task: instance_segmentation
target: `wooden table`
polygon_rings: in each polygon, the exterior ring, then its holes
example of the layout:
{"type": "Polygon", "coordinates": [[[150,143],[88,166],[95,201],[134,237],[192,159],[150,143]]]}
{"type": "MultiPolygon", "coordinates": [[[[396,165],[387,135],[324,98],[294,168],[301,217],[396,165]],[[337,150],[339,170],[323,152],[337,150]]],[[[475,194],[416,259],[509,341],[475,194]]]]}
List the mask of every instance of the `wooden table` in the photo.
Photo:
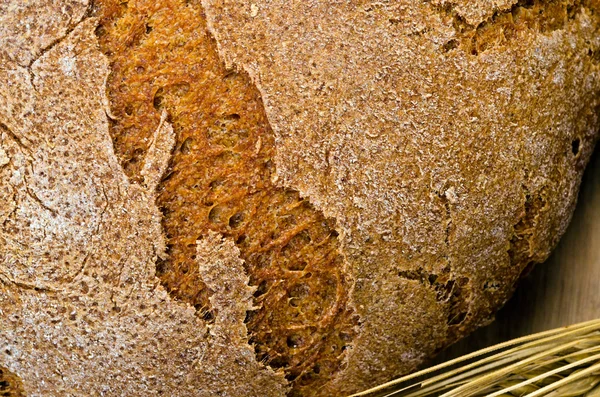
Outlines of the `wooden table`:
{"type": "Polygon", "coordinates": [[[456,357],[497,343],[528,334],[588,320],[600,318],[600,147],[598,147],[585,173],[580,191],[578,205],[570,225],[558,246],[547,262],[539,265],[525,278],[521,282],[513,297],[498,314],[495,322],[477,331],[448,349],[435,360],[437,362],[456,357]]]}

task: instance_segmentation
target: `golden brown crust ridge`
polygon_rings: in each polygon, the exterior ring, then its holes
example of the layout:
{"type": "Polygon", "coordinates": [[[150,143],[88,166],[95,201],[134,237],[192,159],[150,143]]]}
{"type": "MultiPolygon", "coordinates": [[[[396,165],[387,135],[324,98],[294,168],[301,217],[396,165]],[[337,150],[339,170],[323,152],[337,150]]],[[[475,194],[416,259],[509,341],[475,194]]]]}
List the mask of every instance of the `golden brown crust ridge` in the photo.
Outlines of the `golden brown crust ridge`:
{"type": "Polygon", "coordinates": [[[265,115],[259,94],[246,75],[225,68],[217,54],[214,42],[207,31],[201,6],[181,0],[156,2],[115,3],[99,1],[95,4],[105,16],[97,30],[102,49],[110,59],[112,71],[108,80],[108,94],[115,119],[110,126],[116,152],[131,179],[142,182],[140,172],[150,139],[161,110],[166,110],[176,133],[176,145],[166,175],[160,185],[157,203],[163,212],[163,224],[167,238],[168,258],[158,264],[158,275],[173,296],[196,307],[202,317],[210,321],[215,314],[209,299],[212,290],[206,287],[197,268],[195,242],[210,230],[234,240],[250,276],[250,284],[256,287],[254,309],[248,312],[246,320],[251,343],[255,348],[258,360],[274,368],[282,368],[294,387],[294,393],[304,390],[305,395],[325,383],[341,367],[345,348],[349,348],[355,333],[356,317],[347,304],[351,282],[346,275],[344,259],[338,250],[338,238],[333,220],[326,218],[294,190],[279,188],[274,181],[274,136],[265,115]]]}

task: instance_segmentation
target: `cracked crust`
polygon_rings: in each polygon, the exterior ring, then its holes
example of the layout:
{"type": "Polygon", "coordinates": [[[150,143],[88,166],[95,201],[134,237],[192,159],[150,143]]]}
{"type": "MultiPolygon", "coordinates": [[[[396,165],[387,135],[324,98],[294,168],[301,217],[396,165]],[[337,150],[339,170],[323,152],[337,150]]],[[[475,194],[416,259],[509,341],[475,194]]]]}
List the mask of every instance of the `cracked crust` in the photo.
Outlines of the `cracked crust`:
{"type": "Polygon", "coordinates": [[[33,0],[24,2],[5,1],[0,4],[0,50],[4,55],[20,65],[31,67],[34,61],[50,49],[71,31],[83,19],[88,7],[88,0],[33,0]],[[48,18],[49,14],[53,18],[48,18]]]}
{"type": "MultiPolygon", "coordinates": [[[[50,396],[73,395],[137,396],[145,395],[211,396],[217,393],[224,396],[282,396],[287,391],[284,378],[256,362],[244,338],[224,341],[223,335],[229,335],[233,324],[243,328],[243,316],[235,305],[248,306],[238,298],[249,290],[248,285],[233,284],[226,290],[216,290],[215,303],[221,316],[212,328],[196,317],[193,309],[171,299],[155,277],[155,261],[165,248],[152,183],[159,179],[166,165],[172,143],[172,128],[165,122],[156,131],[155,143],[146,162],[148,188],[129,183],[115,156],[108,131],[104,89],[108,69],[107,60],[99,50],[94,32],[97,20],[85,18],[69,31],[55,34],[50,48],[42,51],[29,70],[13,61],[14,54],[2,55],[0,66],[0,147],[5,155],[0,168],[0,192],[2,225],[0,239],[0,366],[21,379],[26,394],[50,396]]],[[[218,251],[205,253],[201,266],[221,263],[218,251]]],[[[221,270],[228,279],[240,279],[240,268],[221,270]]],[[[51,8],[49,14],[37,16],[51,26],[55,16],[51,8]]],[[[12,25],[21,14],[9,13],[8,20],[12,25]]]]}
{"type": "Polygon", "coordinates": [[[293,388],[292,395],[308,395],[325,383],[343,367],[346,351],[351,348],[358,318],[347,300],[353,282],[348,276],[346,259],[340,254],[335,222],[326,218],[295,190],[278,187],[273,178],[276,174],[273,162],[275,142],[258,93],[246,74],[225,69],[206,26],[201,5],[181,0],[118,2],[102,0],[95,3],[101,22],[96,30],[102,49],[112,64],[107,89],[113,119],[110,130],[117,156],[131,180],[139,181],[147,164],[144,159],[151,151],[152,134],[161,111],[167,115],[175,130],[175,146],[166,175],[158,186],[158,206],[162,209],[168,256],[157,264],[157,274],[172,296],[195,307],[200,317],[212,322],[215,315],[211,293],[196,266],[195,241],[212,231],[231,239],[237,247],[255,292],[245,320],[257,360],[273,368],[282,369],[293,388]]]}
{"type": "Polygon", "coordinates": [[[597,139],[600,80],[598,54],[600,43],[600,3],[596,1],[401,1],[384,2],[268,1],[204,0],[209,26],[228,65],[248,71],[261,93],[267,115],[276,136],[278,183],[298,190],[327,215],[335,218],[356,282],[353,299],[361,320],[361,331],[349,356],[347,369],[324,392],[352,392],[408,371],[435,352],[489,320],[510,295],[520,274],[547,257],[568,224],[576,199],[581,174],[597,139]],[[449,287],[451,294],[439,294],[449,287]]]}
{"type": "MultiPolygon", "coordinates": [[[[600,29],[598,1],[428,1],[360,2],[204,0],[209,24],[225,62],[247,70],[260,92],[273,136],[276,170],[272,178],[277,189],[296,189],[336,224],[340,247],[355,283],[351,299],[362,321],[339,373],[319,389],[302,391],[308,394],[335,395],[358,391],[408,371],[439,350],[488,320],[510,294],[518,277],[533,264],[544,260],[566,227],[575,202],[581,174],[598,136],[600,100],[600,29]]],[[[2,3],[0,12],[0,178],[0,366],[30,395],[170,395],[281,396],[291,392],[283,373],[261,365],[249,345],[244,313],[253,308],[251,277],[235,238],[211,231],[193,244],[195,266],[208,290],[215,321],[205,321],[188,305],[173,300],[156,277],[156,264],[166,248],[154,190],[167,164],[178,131],[157,111],[138,174],[144,179],[130,181],[120,165],[109,132],[109,101],[104,95],[108,66],[95,38],[96,20],[84,16],[88,3],[41,1],[2,3]]]]}

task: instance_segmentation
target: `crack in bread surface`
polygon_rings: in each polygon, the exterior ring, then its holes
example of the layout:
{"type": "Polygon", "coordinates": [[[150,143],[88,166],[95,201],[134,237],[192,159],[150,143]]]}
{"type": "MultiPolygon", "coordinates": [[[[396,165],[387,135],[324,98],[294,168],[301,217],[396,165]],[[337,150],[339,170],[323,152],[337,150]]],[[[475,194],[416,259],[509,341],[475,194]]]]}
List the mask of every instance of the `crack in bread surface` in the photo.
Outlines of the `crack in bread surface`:
{"type": "Polygon", "coordinates": [[[292,383],[292,395],[308,395],[344,366],[344,353],[355,336],[357,317],[347,303],[350,285],[333,220],[326,218],[296,191],[277,187],[273,181],[275,148],[274,136],[265,114],[259,92],[246,75],[226,69],[218,56],[215,42],[207,32],[205,18],[199,2],[176,0],[124,2],[116,0],[100,0],[94,5],[101,22],[96,31],[101,47],[112,65],[107,87],[113,117],[110,130],[117,156],[130,180],[144,182],[140,172],[153,133],[160,121],[161,110],[166,109],[176,134],[176,143],[169,167],[158,188],[157,204],[162,211],[169,258],[157,264],[157,274],[171,295],[196,307],[200,316],[209,321],[215,317],[209,301],[211,292],[202,281],[195,259],[196,240],[211,230],[233,239],[239,249],[252,285],[256,286],[254,302],[257,309],[248,313],[246,320],[250,343],[254,345],[257,359],[275,368],[282,368],[292,383]]]}
{"type": "Polygon", "coordinates": [[[530,29],[545,33],[563,29],[566,24],[574,19],[583,8],[589,8],[591,0],[520,0],[509,9],[496,12],[488,19],[475,26],[468,23],[455,10],[455,6],[450,3],[443,6],[434,6],[437,11],[446,16],[452,18],[452,24],[457,34],[456,38],[450,40],[442,46],[443,51],[447,52],[459,47],[463,48],[466,52],[477,55],[491,48],[504,45],[508,42],[517,38],[520,31],[530,29]]]}

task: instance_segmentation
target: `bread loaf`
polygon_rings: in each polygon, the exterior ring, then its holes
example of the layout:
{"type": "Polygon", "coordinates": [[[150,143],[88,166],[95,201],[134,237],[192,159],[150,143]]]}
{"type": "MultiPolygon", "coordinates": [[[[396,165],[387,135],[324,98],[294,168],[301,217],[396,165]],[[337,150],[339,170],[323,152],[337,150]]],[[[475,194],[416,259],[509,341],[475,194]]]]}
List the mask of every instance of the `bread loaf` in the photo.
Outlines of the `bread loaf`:
{"type": "Polygon", "coordinates": [[[429,357],[493,318],[493,313],[507,300],[519,278],[533,265],[544,261],[566,228],[576,200],[580,177],[594,147],[600,125],[600,3],[596,0],[469,1],[453,0],[366,2],[187,0],[37,0],[27,3],[15,1],[0,6],[0,383],[6,378],[10,395],[330,396],[350,394],[412,370],[429,357]]]}

